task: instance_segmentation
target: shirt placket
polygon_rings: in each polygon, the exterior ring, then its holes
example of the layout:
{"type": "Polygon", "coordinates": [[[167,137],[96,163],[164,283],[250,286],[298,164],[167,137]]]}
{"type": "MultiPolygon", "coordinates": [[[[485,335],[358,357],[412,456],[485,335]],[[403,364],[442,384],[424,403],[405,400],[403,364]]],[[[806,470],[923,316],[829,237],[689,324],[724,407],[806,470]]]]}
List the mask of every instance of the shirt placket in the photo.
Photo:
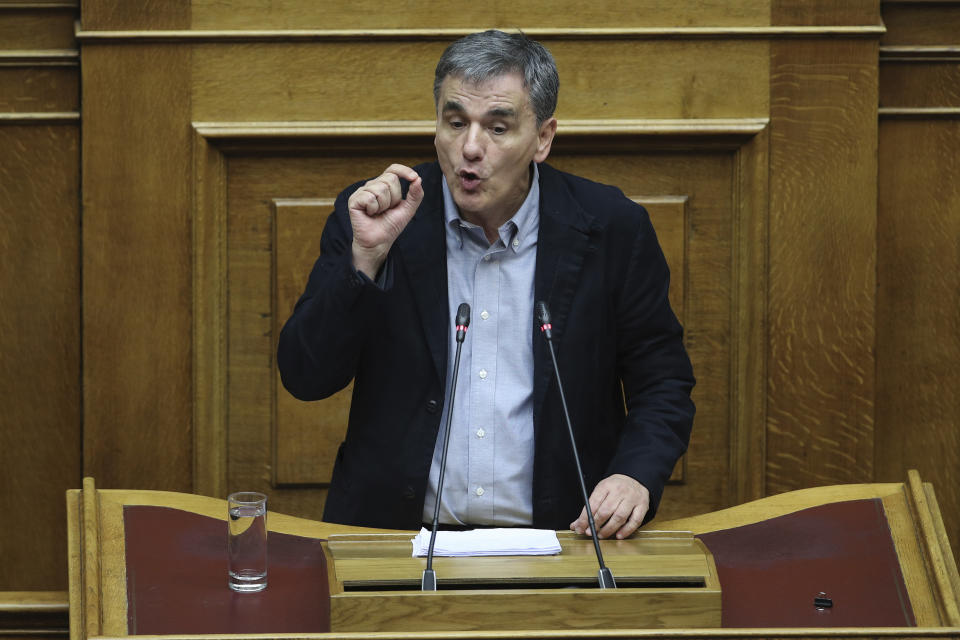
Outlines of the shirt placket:
{"type": "Polygon", "coordinates": [[[469,518],[494,518],[494,498],[495,419],[497,367],[497,350],[499,326],[498,306],[500,281],[500,261],[504,254],[504,244],[499,240],[483,253],[475,268],[473,301],[474,315],[472,345],[473,383],[471,387],[471,396],[469,426],[467,431],[469,466],[468,491],[469,518]]]}

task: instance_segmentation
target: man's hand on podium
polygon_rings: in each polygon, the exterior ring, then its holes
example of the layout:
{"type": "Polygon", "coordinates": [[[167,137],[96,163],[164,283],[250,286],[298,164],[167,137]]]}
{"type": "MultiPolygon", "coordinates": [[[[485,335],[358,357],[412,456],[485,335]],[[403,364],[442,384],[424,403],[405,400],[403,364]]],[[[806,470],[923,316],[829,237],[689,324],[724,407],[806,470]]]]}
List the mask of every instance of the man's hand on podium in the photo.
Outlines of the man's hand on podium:
{"type": "MultiPolygon", "coordinates": [[[[635,479],[622,474],[614,474],[599,482],[590,497],[590,503],[599,537],[604,538],[614,536],[618,539],[623,539],[635,532],[642,522],[649,508],[649,491],[635,479]]],[[[570,529],[580,534],[590,535],[587,515],[585,507],[577,520],[571,523],[570,529]]]]}

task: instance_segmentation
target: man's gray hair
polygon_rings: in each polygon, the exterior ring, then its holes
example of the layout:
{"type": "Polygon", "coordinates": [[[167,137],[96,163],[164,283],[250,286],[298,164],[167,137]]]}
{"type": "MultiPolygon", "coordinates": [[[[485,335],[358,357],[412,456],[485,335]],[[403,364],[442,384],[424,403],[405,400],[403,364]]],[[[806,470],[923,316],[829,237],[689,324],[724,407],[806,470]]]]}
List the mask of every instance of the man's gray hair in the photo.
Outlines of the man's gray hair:
{"type": "Polygon", "coordinates": [[[556,108],[559,85],[559,77],[553,57],[545,47],[521,33],[509,34],[495,29],[463,37],[449,45],[442,55],[436,67],[434,89],[435,104],[439,107],[440,88],[445,78],[449,76],[474,84],[479,84],[491,78],[510,73],[519,73],[523,78],[525,87],[528,91],[538,127],[553,115],[556,108]]]}

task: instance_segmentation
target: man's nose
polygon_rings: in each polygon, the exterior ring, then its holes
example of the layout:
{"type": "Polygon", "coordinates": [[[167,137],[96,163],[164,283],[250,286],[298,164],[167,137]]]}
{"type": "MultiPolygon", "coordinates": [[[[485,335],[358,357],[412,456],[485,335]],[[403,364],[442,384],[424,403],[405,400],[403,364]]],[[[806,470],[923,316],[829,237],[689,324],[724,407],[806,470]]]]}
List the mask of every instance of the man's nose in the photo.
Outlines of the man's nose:
{"type": "Polygon", "coordinates": [[[484,142],[483,137],[484,133],[482,127],[475,125],[471,125],[467,131],[463,147],[463,154],[466,159],[478,159],[482,157],[484,152],[484,142]]]}

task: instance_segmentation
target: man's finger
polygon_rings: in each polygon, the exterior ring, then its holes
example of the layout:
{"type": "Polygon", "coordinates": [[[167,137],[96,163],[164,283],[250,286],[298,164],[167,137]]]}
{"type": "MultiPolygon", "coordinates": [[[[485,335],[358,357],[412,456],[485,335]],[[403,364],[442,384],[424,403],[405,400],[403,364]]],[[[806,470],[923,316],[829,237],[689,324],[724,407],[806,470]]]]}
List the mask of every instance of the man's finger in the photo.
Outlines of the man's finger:
{"type": "Polygon", "coordinates": [[[628,519],[632,510],[632,505],[628,505],[622,502],[620,502],[614,511],[601,520],[596,520],[598,531],[598,536],[602,538],[607,538],[615,534],[628,519]]]}
{"type": "Polygon", "coordinates": [[[406,202],[414,209],[418,208],[424,197],[424,191],[421,180],[418,175],[411,183],[407,193],[406,202]]]}
{"type": "Polygon", "coordinates": [[[388,173],[396,175],[410,182],[415,181],[419,176],[412,168],[398,163],[394,163],[387,168],[384,173],[388,173]]]}
{"type": "Polygon", "coordinates": [[[615,534],[617,539],[623,539],[628,537],[634,533],[641,525],[647,510],[644,506],[638,505],[633,510],[630,516],[620,529],[615,534]]]}

